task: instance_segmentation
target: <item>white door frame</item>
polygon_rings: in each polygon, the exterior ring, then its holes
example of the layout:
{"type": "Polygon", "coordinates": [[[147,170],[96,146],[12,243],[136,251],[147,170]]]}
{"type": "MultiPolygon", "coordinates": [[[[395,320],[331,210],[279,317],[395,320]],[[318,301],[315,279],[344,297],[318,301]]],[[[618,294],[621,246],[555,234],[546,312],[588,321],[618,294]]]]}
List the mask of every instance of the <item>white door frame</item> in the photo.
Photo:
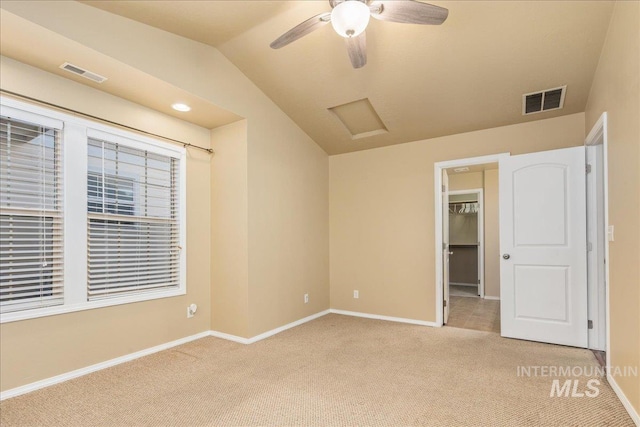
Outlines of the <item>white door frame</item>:
{"type": "Polygon", "coordinates": [[[436,316],[435,325],[439,327],[443,326],[443,275],[442,266],[443,260],[442,245],[443,241],[442,236],[442,199],[441,195],[442,189],[442,170],[454,167],[470,166],[498,162],[502,159],[509,157],[511,153],[503,153],[498,154],[469,158],[438,162],[434,164],[434,182],[435,214],[435,254],[436,258],[435,267],[435,280],[436,296],[435,300],[436,316]]]}
{"type": "Polygon", "coordinates": [[[478,281],[479,279],[478,287],[479,297],[484,299],[484,203],[483,188],[474,188],[476,189],[454,190],[455,191],[449,190],[448,195],[476,194],[479,206],[477,217],[477,226],[478,234],[477,238],[478,242],[478,281]]]}
{"type": "Polygon", "coordinates": [[[589,331],[589,349],[605,350],[610,355],[610,318],[609,295],[609,239],[607,227],[609,223],[608,200],[608,164],[607,113],[603,112],[585,139],[585,146],[588,162],[592,162],[596,152],[591,150],[596,146],[602,145],[602,170],[593,163],[592,170],[587,179],[587,194],[596,200],[596,203],[603,203],[603,221],[598,221],[597,211],[587,208],[587,222],[588,226],[587,235],[592,247],[588,257],[589,285],[589,319],[594,320],[594,329],[589,331]],[[595,279],[597,283],[591,283],[598,268],[593,263],[604,264],[604,281],[595,279]],[[597,235],[599,231],[605,235],[603,248],[597,245],[597,235]],[[595,183],[601,179],[603,183],[602,193],[598,192],[595,183]],[[596,327],[605,323],[603,343],[602,328],[596,327]],[[601,301],[603,294],[605,301],[601,301]],[[599,230],[598,226],[605,228],[599,230]]]}
{"type": "Polygon", "coordinates": [[[442,265],[443,277],[442,281],[443,299],[444,303],[442,307],[443,319],[443,325],[448,322],[450,311],[449,300],[450,302],[450,231],[448,208],[449,196],[448,192],[449,186],[449,179],[447,170],[442,170],[441,178],[443,182],[440,195],[442,210],[441,208],[442,218],[442,229],[440,235],[442,238],[442,265]]]}

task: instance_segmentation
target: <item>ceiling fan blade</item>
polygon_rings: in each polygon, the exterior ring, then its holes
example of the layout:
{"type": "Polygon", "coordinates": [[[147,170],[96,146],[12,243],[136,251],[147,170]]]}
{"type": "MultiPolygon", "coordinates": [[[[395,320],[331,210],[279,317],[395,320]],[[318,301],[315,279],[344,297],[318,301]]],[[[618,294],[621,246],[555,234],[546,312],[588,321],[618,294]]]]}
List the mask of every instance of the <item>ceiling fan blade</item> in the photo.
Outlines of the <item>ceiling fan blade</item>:
{"type": "Polygon", "coordinates": [[[366,37],[365,32],[363,32],[356,37],[350,37],[345,39],[346,41],[348,53],[353,67],[357,69],[362,67],[366,64],[367,60],[366,51],[366,37]]]}
{"type": "Polygon", "coordinates": [[[448,13],[448,9],[433,5],[412,0],[389,0],[387,1],[375,1],[371,3],[370,8],[372,17],[379,20],[403,23],[440,25],[447,19],[448,13]]]}
{"type": "Polygon", "coordinates": [[[322,13],[310,18],[294,27],[290,30],[283,34],[270,44],[270,47],[274,49],[278,49],[289,44],[294,41],[329,23],[331,19],[331,15],[330,11],[325,13],[322,13]]]}

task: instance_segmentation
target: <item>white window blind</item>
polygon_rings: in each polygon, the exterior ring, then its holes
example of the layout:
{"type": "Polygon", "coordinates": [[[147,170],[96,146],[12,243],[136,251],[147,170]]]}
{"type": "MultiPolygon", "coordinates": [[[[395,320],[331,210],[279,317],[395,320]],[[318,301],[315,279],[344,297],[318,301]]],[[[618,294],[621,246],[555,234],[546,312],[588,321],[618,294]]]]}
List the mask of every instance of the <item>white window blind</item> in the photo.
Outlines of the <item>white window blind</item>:
{"type": "Polygon", "coordinates": [[[87,187],[88,199],[88,300],[94,300],[150,292],[160,289],[179,288],[180,280],[179,173],[179,159],[107,141],[89,138],[87,187]]]}
{"type": "Polygon", "coordinates": [[[2,116],[0,120],[0,313],[6,313],[63,304],[63,244],[62,171],[60,129],[2,116]]]}

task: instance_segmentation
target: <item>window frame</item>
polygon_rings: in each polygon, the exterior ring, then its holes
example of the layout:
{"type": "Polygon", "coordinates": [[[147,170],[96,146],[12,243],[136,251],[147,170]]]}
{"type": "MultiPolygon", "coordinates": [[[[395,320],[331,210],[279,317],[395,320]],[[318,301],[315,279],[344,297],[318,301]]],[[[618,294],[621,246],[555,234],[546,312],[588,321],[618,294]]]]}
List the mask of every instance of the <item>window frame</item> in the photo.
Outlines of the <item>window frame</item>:
{"type": "Polygon", "coordinates": [[[186,149],[180,146],[105,124],[14,99],[0,96],[0,115],[45,125],[61,124],[63,198],[62,202],[63,222],[63,305],[31,309],[0,314],[0,324],[10,322],[99,308],[185,295],[187,290],[186,279],[186,262],[187,252],[186,229],[186,149]],[[89,301],[87,293],[88,287],[88,238],[87,234],[88,216],[88,196],[87,192],[88,162],[88,142],[90,137],[102,139],[129,147],[175,158],[179,161],[178,181],[179,225],[179,241],[181,247],[179,265],[179,288],[165,289],[141,294],[120,296],[102,300],[89,301]]]}

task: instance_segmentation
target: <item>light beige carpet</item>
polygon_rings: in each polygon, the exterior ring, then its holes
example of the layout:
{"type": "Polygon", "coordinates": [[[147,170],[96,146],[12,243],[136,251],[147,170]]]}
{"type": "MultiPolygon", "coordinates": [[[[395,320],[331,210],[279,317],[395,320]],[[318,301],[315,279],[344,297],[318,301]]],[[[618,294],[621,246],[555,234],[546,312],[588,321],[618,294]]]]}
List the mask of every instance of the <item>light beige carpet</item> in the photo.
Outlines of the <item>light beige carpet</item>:
{"type": "Polygon", "coordinates": [[[552,377],[517,377],[517,366],[596,366],[591,351],[501,338],[493,333],[451,328],[433,328],[342,316],[331,314],[249,346],[212,338],[203,339],[35,392],[4,401],[0,405],[0,424],[4,427],[25,425],[36,426],[125,426],[294,425],[338,426],[349,425],[388,426],[411,425],[444,426],[633,426],[632,422],[610,388],[602,378],[599,397],[549,397],[552,377]]]}

